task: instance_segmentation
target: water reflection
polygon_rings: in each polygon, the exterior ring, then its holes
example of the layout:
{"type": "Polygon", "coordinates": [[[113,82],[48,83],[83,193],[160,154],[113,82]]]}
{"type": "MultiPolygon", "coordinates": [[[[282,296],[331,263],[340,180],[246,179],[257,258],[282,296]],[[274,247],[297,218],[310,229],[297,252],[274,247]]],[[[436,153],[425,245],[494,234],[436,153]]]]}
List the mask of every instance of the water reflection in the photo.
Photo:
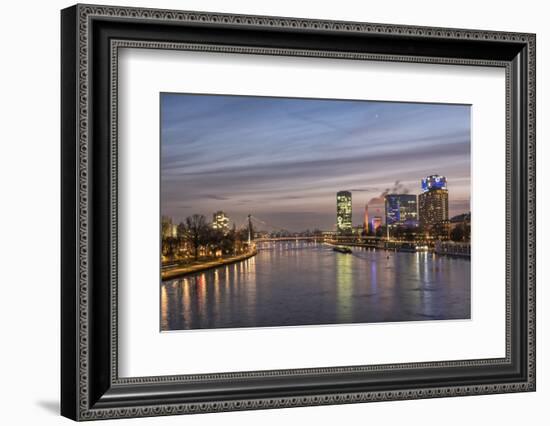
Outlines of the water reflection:
{"type": "Polygon", "coordinates": [[[352,297],[354,292],[353,283],[352,257],[348,255],[335,256],[336,274],[337,281],[336,282],[337,303],[338,311],[338,319],[340,323],[351,322],[352,297]]]}
{"type": "Polygon", "coordinates": [[[282,242],[260,244],[258,255],[245,261],[162,283],[160,288],[161,330],[325,324],[404,321],[435,319],[464,319],[470,317],[470,261],[465,259],[442,257],[427,253],[389,252],[371,249],[354,249],[352,254],[339,253],[322,244],[302,242],[282,242]]]}

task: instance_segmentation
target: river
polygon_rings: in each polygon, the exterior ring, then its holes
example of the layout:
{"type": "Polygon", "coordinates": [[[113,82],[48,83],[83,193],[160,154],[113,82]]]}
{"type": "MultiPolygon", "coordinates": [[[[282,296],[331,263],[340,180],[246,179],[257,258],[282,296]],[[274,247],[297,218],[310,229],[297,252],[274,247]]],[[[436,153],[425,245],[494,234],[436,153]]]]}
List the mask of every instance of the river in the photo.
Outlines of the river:
{"type": "Polygon", "coordinates": [[[353,254],[338,253],[322,243],[298,242],[274,242],[258,244],[258,254],[248,260],[161,283],[160,290],[161,331],[174,330],[326,324],[339,324],[431,320],[470,319],[470,260],[425,253],[392,252],[376,249],[353,248],[353,254]]]}

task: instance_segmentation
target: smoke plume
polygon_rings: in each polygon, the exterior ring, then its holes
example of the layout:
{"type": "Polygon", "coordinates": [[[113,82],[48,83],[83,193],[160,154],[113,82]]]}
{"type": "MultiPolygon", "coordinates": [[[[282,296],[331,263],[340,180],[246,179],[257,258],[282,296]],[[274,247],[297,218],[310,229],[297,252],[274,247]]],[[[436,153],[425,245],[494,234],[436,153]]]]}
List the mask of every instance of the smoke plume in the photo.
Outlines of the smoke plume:
{"type": "Polygon", "coordinates": [[[379,195],[370,199],[368,204],[383,204],[385,200],[385,196],[389,194],[405,194],[409,193],[409,189],[403,184],[398,180],[396,180],[392,188],[387,188],[379,195]]]}

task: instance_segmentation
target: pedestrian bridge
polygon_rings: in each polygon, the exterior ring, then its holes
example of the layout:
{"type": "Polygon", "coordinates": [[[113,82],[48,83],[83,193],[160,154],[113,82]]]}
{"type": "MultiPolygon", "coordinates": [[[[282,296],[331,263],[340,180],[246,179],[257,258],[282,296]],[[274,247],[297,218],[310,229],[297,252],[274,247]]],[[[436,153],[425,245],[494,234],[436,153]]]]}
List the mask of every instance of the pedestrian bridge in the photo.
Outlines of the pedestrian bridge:
{"type": "Polygon", "coordinates": [[[312,241],[316,242],[325,241],[326,238],[322,236],[290,236],[286,237],[269,237],[253,239],[255,243],[266,242],[292,241],[312,241]]]}

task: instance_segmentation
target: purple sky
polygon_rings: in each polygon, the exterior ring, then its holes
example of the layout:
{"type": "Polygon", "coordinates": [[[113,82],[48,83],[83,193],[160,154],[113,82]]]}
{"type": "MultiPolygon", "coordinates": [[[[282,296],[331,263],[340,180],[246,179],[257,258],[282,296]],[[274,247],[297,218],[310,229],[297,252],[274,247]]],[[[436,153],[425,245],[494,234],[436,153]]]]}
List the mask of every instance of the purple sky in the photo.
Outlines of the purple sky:
{"type": "Polygon", "coordinates": [[[354,225],[362,223],[364,206],[368,201],[370,214],[383,216],[383,204],[377,200],[382,192],[394,189],[415,194],[420,194],[421,179],[427,175],[438,174],[448,177],[450,216],[470,211],[470,106],[459,105],[230,96],[173,94],[162,93],[161,99],[161,214],[172,217],[177,222],[194,213],[204,214],[211,221],[213,211],[224,210],[238,226],[243,225],[248,212],[268,224],[265,230],[280,228],[296,231],[318,228],[324,230],[333,230],[336,219],[336,191],[347,190],[352,192],[354,225]]]}

